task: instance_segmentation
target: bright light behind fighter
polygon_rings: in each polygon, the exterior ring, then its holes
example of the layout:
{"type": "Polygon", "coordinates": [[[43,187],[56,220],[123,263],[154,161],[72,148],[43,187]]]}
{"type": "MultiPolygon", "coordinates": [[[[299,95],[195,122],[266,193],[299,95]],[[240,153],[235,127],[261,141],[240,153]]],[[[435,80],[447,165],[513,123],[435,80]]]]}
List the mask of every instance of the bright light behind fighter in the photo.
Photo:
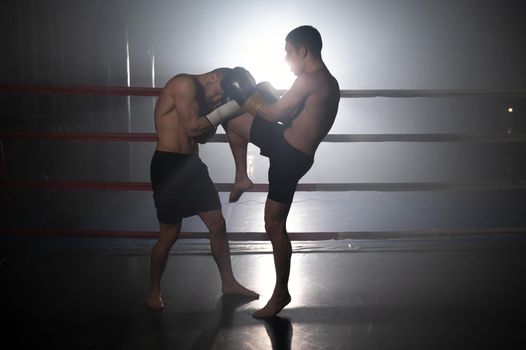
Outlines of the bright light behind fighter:
{"type": "Polygon", "coordinates": [[[295,78],[288,65],[285,59],[285,36],[290,29],[290,25],[276,25],[271,28],[267,27],[263,28],[253,28],[250,32],[250,37],[243,38],[243,50],[239,50],[239,43],[237,41],[235,59],[236,65],[241,65],[252,73],[257,82],[264,81],[269,81],[277,89],[285,89],[290,87],[295,78]]]}

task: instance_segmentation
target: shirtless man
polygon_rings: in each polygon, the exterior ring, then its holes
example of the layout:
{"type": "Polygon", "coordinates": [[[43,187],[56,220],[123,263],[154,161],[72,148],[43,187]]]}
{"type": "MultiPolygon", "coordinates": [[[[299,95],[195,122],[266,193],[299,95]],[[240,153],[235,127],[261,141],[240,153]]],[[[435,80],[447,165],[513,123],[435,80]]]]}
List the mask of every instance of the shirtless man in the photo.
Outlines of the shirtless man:
{"type": "MultiPolygon", "coordinates": [[[[338,82],[331,74],[323,62],[321,55],[322,40],[319,32],[311,26],[301,26],[291,31],[286,38],[286,60],[297,77],[290,89],[274,103],[269,103],[268,98],[272,93],[268,86],[252,85],[244,74],[239,74],[234,78],[224,80],[222,86],[226,95],[235,100],[247,113],[228,121],[227,130],[233,152],[234,158],[242,155],[248,141],[259,147],[262,155],[269,157],[269,190],[264,212],[265,229],[272,243],[276,275],[276,284],[271,298],[264,307],[252,315],[257,318],[267,318],[276,315],[291,301],[288,286],[292,248],[286,229],[286,222],[298,181],[312,166],[316,150],[333,125],[338,109],[340,94],[338,82]]],[[[251,185],[246,174],[246,169],[241,165],[236,171],[236,183],[239,177],[242,181],[233,188],[239,192],[234,194],[234,199],[239,198],[243,189],[248,190],[251,185]]],[[[243,164],[236,159],[236,164],[243,164]]]]}
{"type": "Polygon", "coordinates": [[[233,274],[231,264],[229,246],[226,235],[225,221],[221,211],[221,205],[217,191],[209,176],[207,168],[198,156],[198,142],[203,143],[215,133],[216,127],[212,127],[211,122],[240,114],[238,107],[232,109],[232,103],[221,104],[223,92],[220,81],[232,71],[227,68],[220,68],[207,73],[198,75],[181,74],[174,77],[167,83],[156,102],[155,111],[155,124],[158,140],[155,152],[151,162],[151,180],[154,193],[154,200],[160,225],[160,235],[151,252],[151,267],[148,297],[145,302],[151,310],[162,310],[164,306],[161,294],[161,278],[165,268],[171,248],[178,238],[183,217],[198,215],[209,230],[212,255],[218,267],[224,294],[237,294],[258,299],[258,294],[247,289],[238,283],[233,274]]]}

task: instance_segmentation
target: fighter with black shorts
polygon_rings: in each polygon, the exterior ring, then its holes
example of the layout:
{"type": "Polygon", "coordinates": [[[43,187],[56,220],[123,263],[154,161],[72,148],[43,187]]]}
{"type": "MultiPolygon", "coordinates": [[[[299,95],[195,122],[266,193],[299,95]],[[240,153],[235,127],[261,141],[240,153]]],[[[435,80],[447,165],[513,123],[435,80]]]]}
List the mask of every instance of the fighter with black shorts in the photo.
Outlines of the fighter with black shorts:
{"type": "Polygon", "coordinates": [[[225,294],[245,296],[251,298],[257,298],[258,294],[248,289],[239,283],[233,274],[225,222],[218,193],[210,177],[207,166],[199,158],[199,144],[205,143],[218,129],[212,122],[222,118],[234,117],[239,114],[239,106],[223,100],[224,92],[221,87],[221,81],[232,72],[231,68],[218,68],[209,72],[195,75],[187,74],[179,74],[170,79],[163,88],[155,105],[154,115],[157,143],[150,165],[150,176],[156,213],[159,223],[159,236],[150,253],[150,276],[148,294],[145,303],[148,308],[159,311],[165,307],[161,292],[161,279],[166,268],[172,247],[179,237],[182,226],[183,218],[197,215],[208,229],[212,256],[218,268],[221,281],[221,291],[225,294]]]}
{"type": "Polygon", "coordinates": [[[221,209],[221,203],[216,189],[209,175],[207,166],[201,160],[197,154],[185,154],[159,151],[155,151],[151,161],[151,167],[150,167],[154,201],[157,212],[157,217],[160,222],[166,224],[175,224],[180,222],[182,218],[189,217],[210,210],[221,209]]]}
{"type": "Polygon", "coordinates": [[[260,148],[260,154],[269,158],[270,164],[268,172],[268,177],[269,187],[268,198],[281,203],[291,204],[298,182],[307,172],[311,167],[313,163],[313,156],[304,153],[291,146],[285,139],[283,135],[286,128],[283,124],[270,122],[257,115],[253,121],[250,131],[250,141],[260,148]]]}
{"type": "Polygon", "coordinates": [[[293,194],[299,180],[312,165],[314,155],[320,144],[329,132],[337,115],[340,97],[340,90],[338,82],[325,65],[321,56],[322,42],[321,35],[315,27],[304,25],[291,30],[285,38],[285,59],[296,78],[290,87],[278,98],[271,102],[264,96],[273,95],[271,88],[258,85],[250,74],[241,70],[233,71],[234,75],[222,81],[222,86],[226,96],[236,101],[246,113],[227,122],[227,133],[231,142],[232,152],[236,166],[234,188],[232,198],[237,199],[251,187],[244,158],[246,145],[248,140],[260,147],[262,154],[270,158],[269,178],[269,192],[264,209],[265,229],[272,244],[276,276],[274,289],[271,297],[264,307],[254,312],[253,316],[257,318],[270,318],[279,313],[292,300],[288,289],[292,252],[292,246],[287,233],[287,218],[290,211],[293,194]]]}

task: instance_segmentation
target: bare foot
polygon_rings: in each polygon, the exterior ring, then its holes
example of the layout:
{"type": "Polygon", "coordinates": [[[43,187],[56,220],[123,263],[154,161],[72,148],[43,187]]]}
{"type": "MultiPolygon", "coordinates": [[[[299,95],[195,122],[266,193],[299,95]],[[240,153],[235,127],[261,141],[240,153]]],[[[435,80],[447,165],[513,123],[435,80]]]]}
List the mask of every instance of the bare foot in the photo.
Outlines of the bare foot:
{"type": "Polygon", "coordinates": [[[227,285],[223,285],[222,290],[223,294],[228,295],[234,295],[243,296],[254,299],[258,299],[259,298],[259,294],[244,287],[235,281],[234,283],[227,285]]]}
{"type": "Polygon", "coordinates": [[[278,297],[272,296],[266,305],[261,309],[253,313],[253,318],[269,318],[273,317],[279,313],[284,307],[290,303],[291,299],[290,295],[288,293],[282,297],[278,297]]]}
{"type": "Polygon", "coordinates": [[[237,202],[241,196],[244,192],[250,190],[253,186],[253,182],[247,177],[244,178],[240,180],[236,179],[232,190],[229,197],[229,202],[237,202]]]}
{"type": "Polygon", "coordinates": [[[144,303],[150,310],[155,311],[162,311],[164,308],[164,304],[161,297],[149,296],[148,299],[146,299],[144,303]]]}

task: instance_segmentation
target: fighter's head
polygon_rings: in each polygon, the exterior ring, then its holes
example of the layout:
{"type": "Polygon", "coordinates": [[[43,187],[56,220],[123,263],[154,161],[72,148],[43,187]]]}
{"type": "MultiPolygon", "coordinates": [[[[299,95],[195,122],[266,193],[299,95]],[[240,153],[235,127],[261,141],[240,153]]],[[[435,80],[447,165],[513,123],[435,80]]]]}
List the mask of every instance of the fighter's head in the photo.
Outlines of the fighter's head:
{"type": "Polygon", "coordinates": [[[220,101],[224,93],[224,92],[221,86],[221,80],[232,70],[229,68],[218,68],[206,74],[207,77],[203,84],[204,88],[205,97],[206,101],[212,103],[216,103],[220,101]]]}
{"type": "Polygon", "coordinates": [[[310,56],[315,59],[321,59],[322,39],[320,34],[317,29],[311,26],[305,25],[296,28],[286,35],[286,47],[285,45],[286,55],[285,59],[290,66],[293,73],[297,75],[303,72],[305,59],[310,56]]]}

